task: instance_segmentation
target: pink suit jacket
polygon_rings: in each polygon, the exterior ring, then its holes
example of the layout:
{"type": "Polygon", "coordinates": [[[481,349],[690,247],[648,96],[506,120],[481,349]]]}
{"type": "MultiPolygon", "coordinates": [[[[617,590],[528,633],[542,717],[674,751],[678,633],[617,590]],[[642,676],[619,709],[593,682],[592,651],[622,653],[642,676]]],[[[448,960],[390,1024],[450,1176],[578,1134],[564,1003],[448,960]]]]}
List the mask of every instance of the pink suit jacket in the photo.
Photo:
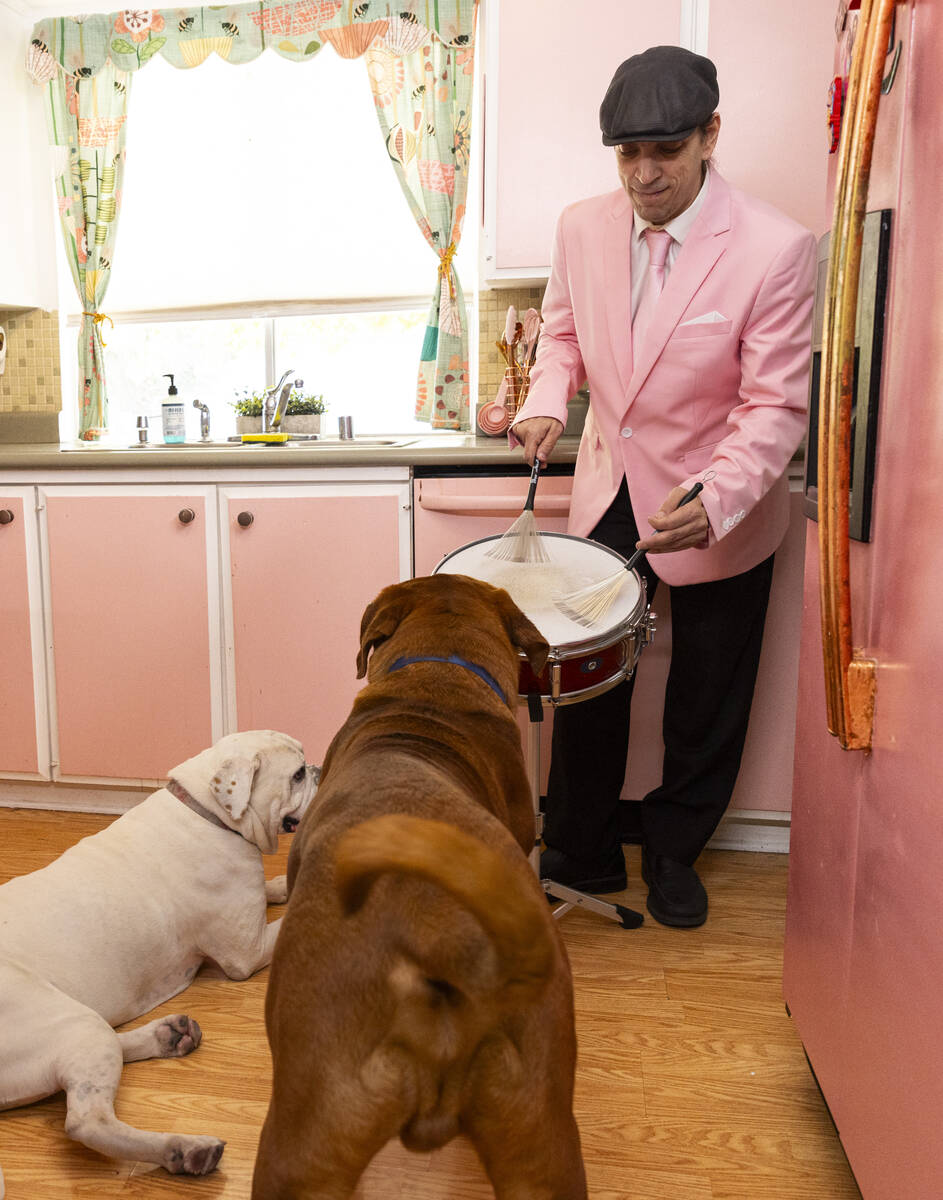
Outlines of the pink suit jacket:
{"type": "Polygon", "coordinates": [[[712,528],[705,547],[650,556],[651,567],[669,584],[687,584],[730,577],[756,565],[777,549],[790,519],[786,468],[803,435],[807,407],[816,244],[811,233],[770,206],[731,187],[713,170],[709,191],[667,279],[636,362],[632,352],[630,254],[634,212],[622,189],[568,206],[558,221],[549,280],[541,310],[544,322],[528,398],[516,420],[549,415],[565,423],[567,400],[588,382],[590,402],[576,465],[568,529],[577,536],[587,536],[612,502],[624,474],[641,536],[673,487],[703,481],[702,499],[712,528]]]}

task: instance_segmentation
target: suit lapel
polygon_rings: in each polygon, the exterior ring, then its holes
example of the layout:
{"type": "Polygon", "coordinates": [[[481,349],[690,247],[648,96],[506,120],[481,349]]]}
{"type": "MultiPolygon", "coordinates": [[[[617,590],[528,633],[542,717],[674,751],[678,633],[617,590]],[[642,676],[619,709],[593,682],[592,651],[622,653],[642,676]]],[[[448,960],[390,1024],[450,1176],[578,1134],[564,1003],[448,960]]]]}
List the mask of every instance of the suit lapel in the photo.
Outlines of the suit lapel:
{"type": "Polygon", "coordinates": [[[623,390],[628,392],[633,372],[631,325],[631,269],[630,240],[633,228],[632,206],[623,191],[614,197],[603,239],[606,308],[609,338],[623,390]]]}
{"type": "MultiPolygon", "coordinates": [[[[671,269],[663,291],[656,306],[648,331],[627,385],[627,405],[633,401],[653,368],[690,301],[725,250],[730,226],[730,196],[728,186],[715,171],[704,205],[671,269]]],[[[631,347],[631,335],[627,339],[631,347]]]]}

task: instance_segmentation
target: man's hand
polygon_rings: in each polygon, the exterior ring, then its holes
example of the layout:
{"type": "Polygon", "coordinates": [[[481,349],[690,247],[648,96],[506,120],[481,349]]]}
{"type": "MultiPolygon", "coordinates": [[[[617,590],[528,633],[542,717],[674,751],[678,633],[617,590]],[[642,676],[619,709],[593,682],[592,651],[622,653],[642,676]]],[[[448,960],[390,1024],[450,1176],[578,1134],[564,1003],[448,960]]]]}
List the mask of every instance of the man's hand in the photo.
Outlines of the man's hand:
{"type": "Polygon", "coordinates": [[[536,456],[543,463],[547,462],[557,441],[563,432],[564,426],[558,419],[550,417],[534,417],[519,422],[513,426],[514,434],[522,444],[524,459],[529,465],[533,465],[536,456]]]}
{"type": "Polygon", "coordinates": [[[699,496],[679,508],[678,504],[688,490],[679,486],[670,492],[658,513],[648,519],[656,534],[638,542],[637,546],[648,554],[667,553],[704,544],[709,532],[709,524],[706,512],[699,496]]]}

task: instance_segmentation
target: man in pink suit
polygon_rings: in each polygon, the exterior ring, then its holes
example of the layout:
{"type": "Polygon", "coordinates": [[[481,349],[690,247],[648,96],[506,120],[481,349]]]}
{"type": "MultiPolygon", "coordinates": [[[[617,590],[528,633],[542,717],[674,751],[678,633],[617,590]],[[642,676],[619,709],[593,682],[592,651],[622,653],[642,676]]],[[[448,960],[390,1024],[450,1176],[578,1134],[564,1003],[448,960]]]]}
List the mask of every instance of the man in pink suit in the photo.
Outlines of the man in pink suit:
{"type": "MultiPolygon", "coordinates": [[[[559,220],[542,312],[544,324],[528,397],[510,432],[528,462],[548,459],[565,425],[567,400],[588,382],[590,401],[575,471],[568,530],[628,555],[639,546],[650,598],[660,579],[671,586],[672,658],[665,698],[663,781],[641,805],[642,864],[651,914],[665,925],[697,926],[707,918],[708,897],[693,865],[729,804],[739,768],[757,671],[775,550],[788,524],[787,464],[803,437],[807,401],[815,256],[814,235],[770,206],[731,187],[710,164],[720,125],[716,71],[710,60],[675,46],[661,46],[626,60],[614,75],[599,112],[604,144],[614,146],[622,189],[568,206],[559,220]],[[680,508],[680,498],[699,480],[704,491],[680,508]]],[[[600,697],[556,710],[541,873],[582,890],[608,893],[627,886],[619,827],[633,680],[600,697]]]]}

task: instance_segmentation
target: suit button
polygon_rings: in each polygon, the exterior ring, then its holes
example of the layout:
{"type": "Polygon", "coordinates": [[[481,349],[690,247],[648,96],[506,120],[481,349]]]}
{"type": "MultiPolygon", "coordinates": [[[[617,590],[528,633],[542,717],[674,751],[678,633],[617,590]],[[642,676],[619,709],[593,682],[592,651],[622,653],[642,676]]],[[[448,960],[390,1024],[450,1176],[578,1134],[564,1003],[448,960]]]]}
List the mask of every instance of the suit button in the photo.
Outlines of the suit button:
{"type": "Polygon", "coordinates": [[[631,438],[633,435],[633,431],[631,427],[626,427],[621,430],[621,436],[624,438],[631,438]]]}

